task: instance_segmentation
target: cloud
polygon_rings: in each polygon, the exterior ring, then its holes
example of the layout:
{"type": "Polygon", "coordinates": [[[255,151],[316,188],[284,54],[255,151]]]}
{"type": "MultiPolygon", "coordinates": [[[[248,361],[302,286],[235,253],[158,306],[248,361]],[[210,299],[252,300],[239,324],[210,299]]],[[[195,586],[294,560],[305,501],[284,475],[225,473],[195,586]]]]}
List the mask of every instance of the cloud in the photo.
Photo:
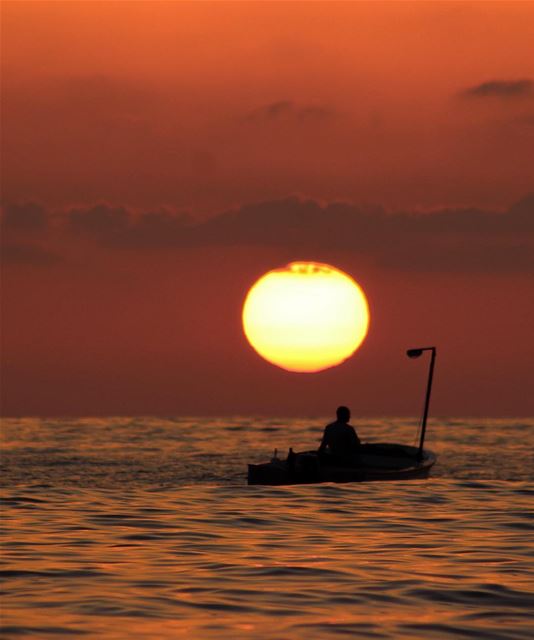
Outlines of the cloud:
{"type": "Polygon", "coordinates": [[[244,205],[197,223],[185,215],[165,211],[140,213],[104,204],[68,211],[63,218],[63,227],[69,232],[72,243],[81,237],[105,248],[119,250],[176,250],[209,247],[267,247],[285,250],[296,257],[314,256],[318,259],[340,252],[352,253],[383,268],[408,271],[509,273],[534,271],[534,193],[513,204],[505,213],[473,208],[442,209],[424,212],[388,212],[380,207],[363,206],[342,202],[321,203],[314,200],[293,197],[244,205]]]}
{"type": "Polygon", "coordinates": [[[381,252],[378,264],[384,268],[396,270],[431,273],[444,272],[460,274],[465,273],[498,273],[502,274],[524,272],[534,272],[534,246],[524,241],[504,242],[493,241],[487,242],[469,242],[457,241],[442,243],[433,241],[418,243],[398,243],[389,248],[387,252],[381,252]]]}
{"type": "Polygon", "coordinates": [[[189,218],[184,214],[178,214],[166,212],[147,212],[136,215],[123,207],[112,207],[103,203],[93,207],[72,210],[67,213],[67,227],[76,234],[81,234],[87,237],[92,237],[104,246],[120,248],[162,248],[170,246],[181,246],[183,237],[187,232],[190,222],[189,218]]]}
{"type": "Polygon", "coordinates": [[[527,97],[534,94],[534,81],[530,79],[521,79],[517,80],[493,80],[484,82],[466,89],[462,92],[463,96],[469,98],[492,98],[494,97],[507,99],[527,97]]]}
{"type": "Polygon", "coordinates": [[[526,233],[530,233],[534,234],[534,193],[530,193],[512,205],[508,212],[507,223],[506,227],[510,230],[526,233]]]}
{"type": "Polygon", "coordinates": [[[0,258],[3,265],[8,267],[8,265],[46,267],[54,266],[62,262],[62,257],[51,251],[40,246],[28,244],[8,244],[1,247],[0,258]]]}
{"type": "Polygon", "coordinates": [[[93,207],[85,209],[76,209],[69,212],[68,217],[68,223],[71,229],[75,232],[88,234],[97,236],[103,239],[107,239],[113,236],[123,234],[131,224],[131,215],[127,209],[121,207],[117,208],[113,208],[103,204],[100,204],[93,207]]]}
{"type": "Polygon", "coordinates": [[[246,122],[265,122],[296,121],[300,122],[313,121],[315,122],[332,118],[334,115],[334,110],[325,105],[315,104],[298,104],[290,100],[279,100],[257,108],[242,119],[246,122]]]}
{"type": "Polygon", "coordinates": [[[41,205],[33,203],[26,203],[24,204],[8,204],[2,208],[2,226],[6,231],[9,230],[26,232],[41,231],[47,226],[48,219],[46,210],[41,205]]]}
{"type": "Polygon", "coordinates": [[[534,272],[534,196],[530,194],[515,204],[505,213],[470,208],[444,209],[431,212],[409,212],[389,213],[379,207],[364,207],[346,203],[331,203],[323,205],[315,201],[292,198],[243,206],[235,211],[222,214],[198,226],[190,238],[196,244],[241,245],[287,247],[296,255],[322,255],[339,251],[354,253],[386,269],[424,272],[485,273],[534,272]]]}

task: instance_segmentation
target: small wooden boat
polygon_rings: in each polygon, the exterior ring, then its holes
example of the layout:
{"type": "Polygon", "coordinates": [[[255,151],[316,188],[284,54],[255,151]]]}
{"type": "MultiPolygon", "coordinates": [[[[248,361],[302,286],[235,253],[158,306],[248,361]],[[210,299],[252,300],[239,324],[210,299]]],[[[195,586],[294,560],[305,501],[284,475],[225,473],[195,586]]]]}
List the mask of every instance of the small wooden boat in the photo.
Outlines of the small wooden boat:
{"type": "Polygon", "coordinates": [[[248,485],[284,485],[329,482],[339,483],[395,480],[399,481],[424,478],[428,477],[429,473],[437,458],[433,452],[423,449],[436,353],[435,346],[407,350],[407,355],[411,358],[416,358],[422,355],[423,351],[431,351],[431,357],[419,443],[419,447],[389,443],[370,443],[361,445],[356,453],[348,459],[341,460],[317,451],[310,451],[295,454],[291,448],[286,460],[279,459],[276,454],[269,463],[248,465],[248,485]]]}
{"type": "Polygon", "coordinates": [[[362,444],[357,455],[346,461],[330,460],[328,455],[321,455],[316,451],[297,453],[290,452],[286,460],[275,457],[268,463],[248,465],[248,484],[281,485],[329,482],[339,483],[396,480],[408,480],[428,477],[430,470],[436,461],[436,454],[424,449],[420,458],[418,447],[384,443],[362,444]]]}

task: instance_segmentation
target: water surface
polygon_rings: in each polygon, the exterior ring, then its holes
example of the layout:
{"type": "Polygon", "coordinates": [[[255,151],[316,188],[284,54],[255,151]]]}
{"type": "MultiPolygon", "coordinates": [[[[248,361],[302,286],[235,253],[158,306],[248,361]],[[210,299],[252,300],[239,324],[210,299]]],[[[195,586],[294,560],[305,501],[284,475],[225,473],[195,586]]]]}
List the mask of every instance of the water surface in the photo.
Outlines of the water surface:
{"type": "MultiPolygon", "coordinates": [[[[440,456],[432,478],[413,482],[283,487],[248,487],[245,483],[246,462],[268,459],[274,447],[315,448],[325,421],[317,420],[111,418],[76,420],[4,420],[2,431],[3,534],[1,575],[3,583],[2,615],[3,637],[202,638],[532,638],[534,633],[534,463],[534,420],[450,420],[431,423],[427,445],[440,456]]],[[[415,421],[390,419],[355,422],[362,441],[414,441],[415,421]]]]}

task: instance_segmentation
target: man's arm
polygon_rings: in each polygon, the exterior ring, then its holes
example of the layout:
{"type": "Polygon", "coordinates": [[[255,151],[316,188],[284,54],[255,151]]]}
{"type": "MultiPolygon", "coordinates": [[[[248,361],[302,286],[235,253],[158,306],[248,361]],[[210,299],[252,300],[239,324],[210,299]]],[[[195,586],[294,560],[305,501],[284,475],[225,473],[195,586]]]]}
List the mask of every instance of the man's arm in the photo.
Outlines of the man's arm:
{"type": "Polygon", "coordinates": [[[351,428],[352,434],[352,444],[353,448],[359,448],[361,444],[361,443],[355,430],[352,426],[351,428]]]}
{"type": "Polygon", "coordinates": [[[321,443],[319,448],[319,452],[324,452],[329,443],[328,426],[326,426],[324,430],[324,431],[321,443]]]}

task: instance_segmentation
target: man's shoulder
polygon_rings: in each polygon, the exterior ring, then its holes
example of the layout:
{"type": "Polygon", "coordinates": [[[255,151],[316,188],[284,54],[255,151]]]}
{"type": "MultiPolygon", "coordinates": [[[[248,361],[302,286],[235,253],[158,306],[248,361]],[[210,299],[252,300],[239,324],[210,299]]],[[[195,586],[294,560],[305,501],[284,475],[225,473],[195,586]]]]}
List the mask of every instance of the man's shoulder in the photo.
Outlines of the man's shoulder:
{"type": "Polygon", "coordinates": [[[333,422],[328,424],[325,428],[327,430],[348,430],[346,429],[355,430],[352,426],[347,423],[336,421],[333,422]]]}

